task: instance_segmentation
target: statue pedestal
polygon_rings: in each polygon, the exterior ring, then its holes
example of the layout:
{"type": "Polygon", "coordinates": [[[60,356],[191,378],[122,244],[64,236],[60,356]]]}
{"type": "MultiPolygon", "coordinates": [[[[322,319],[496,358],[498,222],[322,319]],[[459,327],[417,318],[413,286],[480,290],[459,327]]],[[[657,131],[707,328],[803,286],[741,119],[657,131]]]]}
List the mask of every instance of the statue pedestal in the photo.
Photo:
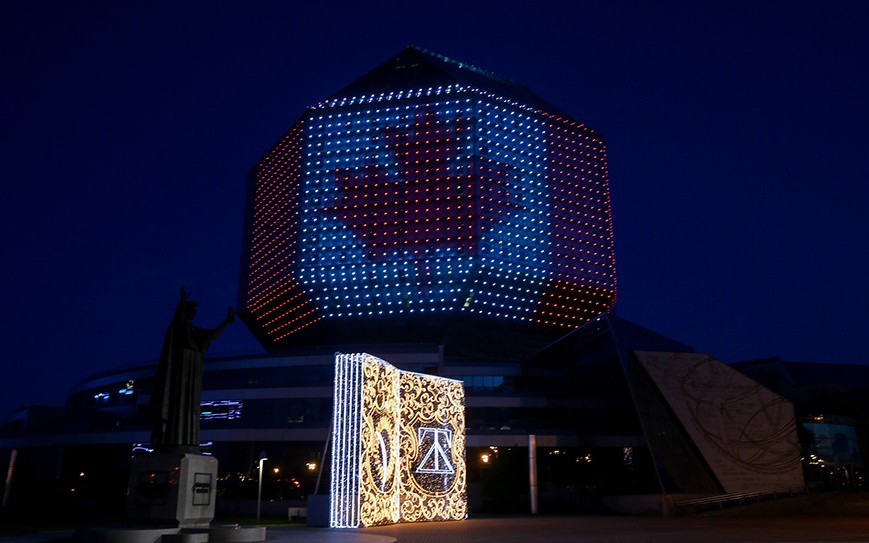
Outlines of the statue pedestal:
{"type": "Polygon", "coordinates": [[[137,456],[133,459],[128,487],[127,510],[127,521],[172,526],[182,528],[208,528],[214,517],[218,460],[210,456],[181,452],[161,452],[137,456]]]}

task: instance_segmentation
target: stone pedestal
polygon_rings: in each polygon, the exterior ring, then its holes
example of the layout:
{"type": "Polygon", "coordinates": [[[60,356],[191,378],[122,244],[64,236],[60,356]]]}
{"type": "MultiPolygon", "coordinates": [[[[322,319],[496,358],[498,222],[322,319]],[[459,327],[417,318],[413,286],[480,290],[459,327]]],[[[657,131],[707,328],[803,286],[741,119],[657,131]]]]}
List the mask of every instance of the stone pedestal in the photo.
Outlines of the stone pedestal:
{"type": "Polygon", "coordinates": [[[172,526],[182,528],[207,528],[214,517],[218,461],[210,456],[181,452],[163,452],[138,456],[133,459],[128,489],[127,508],[128,521],[172,526]]]}

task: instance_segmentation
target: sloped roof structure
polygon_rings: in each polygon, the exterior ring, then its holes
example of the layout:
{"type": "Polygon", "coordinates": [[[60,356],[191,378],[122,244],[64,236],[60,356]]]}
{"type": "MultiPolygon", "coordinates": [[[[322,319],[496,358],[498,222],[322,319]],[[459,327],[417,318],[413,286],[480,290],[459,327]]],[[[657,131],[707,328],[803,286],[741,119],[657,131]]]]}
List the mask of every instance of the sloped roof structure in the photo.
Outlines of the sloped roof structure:
{"type": "Polygon", "coordinates": [[[709,495],[797,488],[803,485],[793,408],[788,400],[707,354],[693,352],[690,347],[613,315],[604,315],[590,322],[538,353],[526,362],[525,368],[538,390],[553,401],[562,401],[565,420],[574,420],[582,442],[604,441],[614,435],[634,449],[648,451],[645,470],[653,470],[656,490],[665,494],[709,495]]]}

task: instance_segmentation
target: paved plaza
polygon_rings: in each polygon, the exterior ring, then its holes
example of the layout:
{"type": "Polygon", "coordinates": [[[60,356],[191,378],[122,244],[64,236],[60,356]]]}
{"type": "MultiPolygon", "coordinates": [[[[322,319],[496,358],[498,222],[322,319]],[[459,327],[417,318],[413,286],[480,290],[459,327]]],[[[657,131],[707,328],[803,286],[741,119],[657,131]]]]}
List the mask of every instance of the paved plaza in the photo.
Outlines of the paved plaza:
{"type": "MultiPolygon", "coordinates": [[[[359,534],[391,537],[400,543],[487,543],[491,542],[542,543],[576,542],[581,543],[713,543],[852,542],[869,542],[869,493],[844,493],[840,494],[808,495],[728,509],[675,517],[599,516],[527,517],[471,519],[461,522],[438,524],[407,524],[359,530],[359,534]]],[[[386,543],[387,540],[357,540],[361,543],[386,543]]]]}
{"type": "MultiPolygon", "coordinates": [[[[847,542],[869,542],[869,492],[820,496],[806,496],[717,511],[674,517],[605,516],[601,515],[476,518],[456,522],[405,524],[359,529],[310,528],[300,525],[273,526],[268,528],[268,541],[272,543],[469,543],[559,543],[563,542],[592,543],[774,543],[795,542],[818,543],[847,542]]],[[[70,532],[54,532],[0,537],[0,543],[29,543],[70,541],[70,532]]]]}
{"type": "MultiPolygon", "coordinates": [[[[361,534],[395,538],[400,543],[485,543],[494,542],[551,543],[568,542],[611,543],[694,543],[698,542],[719,543],[754,542],[758,543],[787,542],[824,542],[857,541],[869,542],[869,518],[818,516],[755,517],[751,518],[723,517],[697,517],[661,518],[585,516],[581,517],[550,517],[470,520],[438,526],[430,524],[402,525],[364,530],[361,534]]],[[[387,539],[357,540],[361,543],[388,543],[387,539]]]]}

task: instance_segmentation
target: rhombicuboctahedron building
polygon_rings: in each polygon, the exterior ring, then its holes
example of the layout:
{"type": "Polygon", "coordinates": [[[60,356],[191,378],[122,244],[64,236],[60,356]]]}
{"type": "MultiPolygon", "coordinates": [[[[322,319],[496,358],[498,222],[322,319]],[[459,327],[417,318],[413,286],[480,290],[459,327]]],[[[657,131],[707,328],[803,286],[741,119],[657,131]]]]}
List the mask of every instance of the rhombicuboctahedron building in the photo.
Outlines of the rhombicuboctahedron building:
{"type": "Polygon", "coordinates": [[[239,305],[245,321],[266,347],[274,349],[315,340],[436,341],[451,327],[503,322],[555,338],[610,310],[617,296],[605,145],[601,134],[567,117],[520,85],[475,68],[411,46],[333,96],[311,107],[251,172],[239,305]]]}

